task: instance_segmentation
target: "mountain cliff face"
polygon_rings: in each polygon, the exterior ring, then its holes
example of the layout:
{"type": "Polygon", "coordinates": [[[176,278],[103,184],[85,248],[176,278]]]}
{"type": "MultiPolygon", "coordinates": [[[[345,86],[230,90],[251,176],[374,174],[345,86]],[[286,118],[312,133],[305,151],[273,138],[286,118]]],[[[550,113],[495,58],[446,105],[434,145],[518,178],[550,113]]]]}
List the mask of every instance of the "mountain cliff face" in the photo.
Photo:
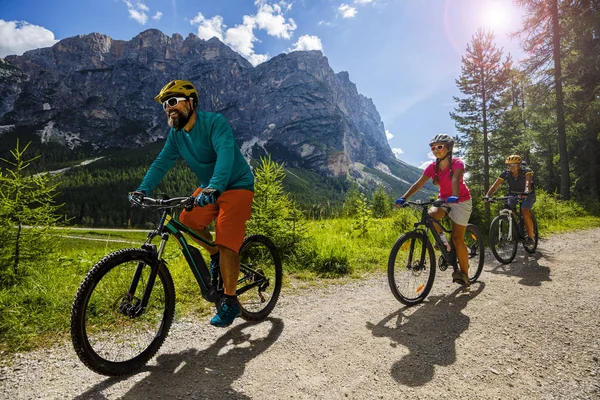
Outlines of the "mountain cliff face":
{"type": "Polygon", "coordinates": [[[201,108],[221,113],[230,121],[241,149],[249,158],[269,153],[276,160],[298,168],[306,168],[326,176],[351,176],[360,180],[378,180],[374,175],[369,177],[366,170],[373,168],[403,181],[401,169],[407,169],[412,177],[416,168],[397,163],[386,139],[383,123],[372,101],[359,93],[346,72],[334,73],[325,57],[318,51],[284,53],[256,67],[215,38],[205,41],[191,34],[185,39],[177,33],[170,38],[157,30],[148,30],[128,41],[113,40],[108,36],[96,33],[64,39],[51,47],[29,51],[21,56],[9,56],[0,65],[0,134],[19,128],[33,128],[43,141],[57,141],[73,149],[86,143],[99,150],[111,147],[138,147],[164,139],[168,131],[165,114],[153,98],[167,81],[174,79],[188,79],[198,87],[201,108]]]}

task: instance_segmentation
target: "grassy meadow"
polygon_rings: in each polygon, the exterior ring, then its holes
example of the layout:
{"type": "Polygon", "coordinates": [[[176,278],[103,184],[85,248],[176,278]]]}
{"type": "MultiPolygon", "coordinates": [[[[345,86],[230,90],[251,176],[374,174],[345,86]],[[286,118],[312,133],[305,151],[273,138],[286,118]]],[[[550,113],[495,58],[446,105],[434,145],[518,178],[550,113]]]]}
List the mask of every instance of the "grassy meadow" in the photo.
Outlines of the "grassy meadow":
{"type": "MultiPolygon", "coordinates": [[[[0,289],[0,360],[13,353],[50,345],[57,342],[69,340],[70,309],[76,291],[88,270],[105,255],[122,248],[137,247],[145,240],[146,233],[135,231],[116,231],[97,229],[60,229],[58,234],[56,251],[42,262],[27,266],[27,276],[17,285],[0,289]]],[[[375,272],[385,273],[390,248],[400,235],[410,229],[418,217],[416,211],[409,209],[396,210],[388,218],[345,218],[318,220],[303,220],[304,238],[295,245],[303,250],[292,254],[284,254],[284,283],[283,296],[310,286],[344,282],[353,279],[359,279],[375,272]]],[[[203,316],[212,311],[211,306],[201,298],[198,286],[177,245],[170,240],[164,255],[174,280],[177,301],[175,318],[203,316]]],[[[600,226],[600,218],[589,214],[587,209],[574,203],[561,204],[550,196],[539,195],[535,208],[542,237],[556,232],[600,226]]],[[[481,226],[483,232],[487,233],[487,226],[481,226]]]]}

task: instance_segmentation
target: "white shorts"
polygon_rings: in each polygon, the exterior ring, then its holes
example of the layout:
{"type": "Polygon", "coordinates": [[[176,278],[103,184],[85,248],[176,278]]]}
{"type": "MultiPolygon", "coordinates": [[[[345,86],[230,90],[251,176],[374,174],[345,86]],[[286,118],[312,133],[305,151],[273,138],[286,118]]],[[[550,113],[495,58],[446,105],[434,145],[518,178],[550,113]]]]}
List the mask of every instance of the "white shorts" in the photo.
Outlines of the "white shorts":
{"type": "Polygon", "coordinates": [[[446,203],[440,207],[446,212],[448,216],[454,223],[458,225],[467,226],[469,221],[470,216],[472,212],[472,198],[467,200],[459,203],[446,203]]]}

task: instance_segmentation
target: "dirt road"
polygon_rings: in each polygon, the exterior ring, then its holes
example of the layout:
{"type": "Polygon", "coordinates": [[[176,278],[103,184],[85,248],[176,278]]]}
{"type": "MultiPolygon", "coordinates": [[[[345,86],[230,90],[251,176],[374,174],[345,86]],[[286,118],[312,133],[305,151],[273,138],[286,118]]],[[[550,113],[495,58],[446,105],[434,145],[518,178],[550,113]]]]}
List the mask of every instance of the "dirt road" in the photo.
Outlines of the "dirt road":
{"type": "Polygon", "coordinates": [[[207,320],[177,322],[161,350],[144,371],[127,378],[109,378],[92,373],[81,364],[68,343],[64,347],[19,355],[14,365],[0,369],[0,399],[278,399],[524,399],[600,399],[600,262],[597,255],[600,248],[600,228],[557,235],[541,241],[537,254],[529,256],[520,248],[515,262],[504,267],[488,255],[480,283],[474,284],[469,292],[461,292],[456,284],[451,283],[450,271],[439,272],[428,301],[407,309],[393,298],[383,273],[358,282],[321,289],[305,289],[296,294],[284,294],[269,320],[255,325],[239,321],[226,330],[210,327],[207,320]]]}

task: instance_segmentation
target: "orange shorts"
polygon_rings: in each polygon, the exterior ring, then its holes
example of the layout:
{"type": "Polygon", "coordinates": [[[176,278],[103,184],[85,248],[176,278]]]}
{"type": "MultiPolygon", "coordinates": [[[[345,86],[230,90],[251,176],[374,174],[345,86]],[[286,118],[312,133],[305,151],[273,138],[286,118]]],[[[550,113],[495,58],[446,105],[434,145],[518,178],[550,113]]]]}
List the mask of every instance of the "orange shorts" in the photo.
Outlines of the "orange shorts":
{"type": "MultiPolygon", "coordinates": [[[[220,195],[215,204],[209,204],[203,207],[196,206],[190,212],[183,210],[179,217],[180,222],[191,228],[201,230],[208,226],[216,217],[216,234],[215,243],[226,247],[238,253],[245,236],[245,223],[250,218],[252,201],[254,196],[254,192],[244,189],[234,189],[232,190],[227,190],[220,195]]],[[[199,188],[192,194],[195,196],[200,193],[201,189],[199,188]]]]}

